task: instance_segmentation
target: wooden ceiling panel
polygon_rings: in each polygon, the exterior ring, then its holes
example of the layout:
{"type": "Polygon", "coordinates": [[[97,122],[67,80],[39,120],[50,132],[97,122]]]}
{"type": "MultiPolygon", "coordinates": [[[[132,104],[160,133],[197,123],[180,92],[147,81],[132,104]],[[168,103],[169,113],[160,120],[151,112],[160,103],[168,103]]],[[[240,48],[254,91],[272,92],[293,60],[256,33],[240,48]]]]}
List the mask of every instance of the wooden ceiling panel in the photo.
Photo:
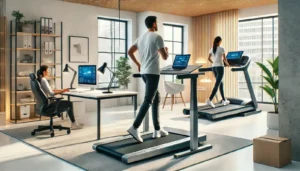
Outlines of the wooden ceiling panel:
{"type": "MultiPolygon", "coordinates": [[[[277,4],[279,0],[121,0],[121,9],[127,11],[139,12],[150,11],[165,13],[176,15],[187,16],[197,16],[217,12],[233,9],[237,9],[246,8],[265,5],[273,4],[277,4]]],[[[118,9],[118,0],[63,0],[69,2],[91,5],[107,8],[118,9]]]]}

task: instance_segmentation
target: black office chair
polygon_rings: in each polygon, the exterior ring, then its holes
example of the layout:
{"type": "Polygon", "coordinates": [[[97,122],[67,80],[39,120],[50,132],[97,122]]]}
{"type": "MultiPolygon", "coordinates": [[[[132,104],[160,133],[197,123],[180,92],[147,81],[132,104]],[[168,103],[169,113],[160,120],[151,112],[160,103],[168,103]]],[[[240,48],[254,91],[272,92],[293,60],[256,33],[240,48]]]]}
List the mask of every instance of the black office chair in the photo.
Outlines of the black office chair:
{"type": "Polygon", "coordinates": [[[71,129],[67,127],[63,127],[60,125],[53,125],[53,117],[57,116],[61,118],[61,112],[64,112],[69,110],[68,108],[63,111],[59,110],[58,112],[58,108],[60,101],[64,98],[48,97],[47,97],[41,88],[40,83],[38,82],[36,74],[32,73],[29,75],[30,79],[30,83],[32,91],[35,97],[37,102],[36,109],[36,113],[42,116],[45,116],[50,117],[50,125],[48,126],[38,126],[38,128],[33,130],[34,131],[30,134],[33,136],[38,132],[44,131],[49,129],[51,133],[51,137],[54,137],[54,129],[63,130],[67,130],[67,134],[71,134],[71,129]]]}

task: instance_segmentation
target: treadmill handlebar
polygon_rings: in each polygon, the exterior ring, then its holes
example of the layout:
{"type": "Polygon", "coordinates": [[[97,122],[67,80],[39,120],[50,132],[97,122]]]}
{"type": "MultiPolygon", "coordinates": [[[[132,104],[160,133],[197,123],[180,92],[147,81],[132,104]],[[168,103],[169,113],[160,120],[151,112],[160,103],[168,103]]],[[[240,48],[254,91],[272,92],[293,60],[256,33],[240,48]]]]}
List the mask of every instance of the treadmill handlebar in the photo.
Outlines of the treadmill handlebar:
{"type": "Polygon", "coordinates": [[[140,73],[138,73],[131,75],[135,78],[139,78],[142,77],[140,73]]]}
{"type": "Polygon", "coordinates": [[[249,67],[251,60],[249,57],[244,57],[247,62],[242,66],[240,67],[236,67],[231,69],[232,72],[244,71],[247,70],[248,66],[249,67]]]}
{"type": "Polygon", "coordinates": [[[210,68],[199,68],[198,71],[201,72],[212,72],[212,67],[208,67],[210,68]]]}
{"type": "Polygon", "coordinates": [[[192,78],[197,79],[198,77],[198,75],[204,75],[204,73],[203,72],[199,72],[199,73],[185,74],[181,75],[177,75],[176,78],[179,79],[194,79],[192,78]]]}

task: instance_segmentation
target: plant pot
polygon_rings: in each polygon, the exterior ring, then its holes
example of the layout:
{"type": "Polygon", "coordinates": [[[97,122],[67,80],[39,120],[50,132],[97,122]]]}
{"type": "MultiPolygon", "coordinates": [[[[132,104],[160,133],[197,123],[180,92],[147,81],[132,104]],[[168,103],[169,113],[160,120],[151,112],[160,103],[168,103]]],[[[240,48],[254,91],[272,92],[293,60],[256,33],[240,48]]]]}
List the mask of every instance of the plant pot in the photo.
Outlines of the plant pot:
{"type": "Polygon", "coordinates": [[[23,22],[17,22],[17,32],[23,32],[23,22]]]}
{"type": "Polygon", "coordinates": [[[278,130],[279,130],[279,114],[277,113],[272,112],[268,112],[267,115],[267,126],[269,129],[278,130]]]}
{"type": "Polygon", "coordinates": [[[32,28],[32,24],[23,24],[22,30],[23,29],[22,31],[28,33],[30,33],[31,32],[33,27],[32,28]]]}

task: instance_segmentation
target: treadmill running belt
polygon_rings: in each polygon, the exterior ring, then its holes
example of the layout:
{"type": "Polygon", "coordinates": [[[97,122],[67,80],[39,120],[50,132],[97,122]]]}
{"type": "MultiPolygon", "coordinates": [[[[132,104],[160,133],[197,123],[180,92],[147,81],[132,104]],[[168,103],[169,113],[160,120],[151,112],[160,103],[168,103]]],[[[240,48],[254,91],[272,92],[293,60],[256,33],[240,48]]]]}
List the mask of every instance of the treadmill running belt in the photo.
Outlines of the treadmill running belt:
{"type": "Polygon", "coordinates": [[[230,104],[229,105],[217,107],[215,108],[210,108],[205,110],[201,109],[198,110],[198,113],[202,113],[200,114],[205,113],[214,114],[223,113],[227,111],[230,111],[240,109],[248,107],[246,106],[236,105],[230,104]]]}
{"type": "Polygon", "coordinates": [[[156,146],[172,142],[177,141],[181,139],[187,138],[188,136],[181,135],[172,133],[171,132],[168,136],[155,139],[152,138],[152,134],[148,134],[143,136],[142,137],[144,141],[143,143],[139,143],[133,138],[131,138],[119,141],[101,145],[97,147],[97,151],[102,152],[106,152],[104,153],[110,154],[119,159],[123,159],[122,158],[123,155],[142,150],[156,146]]]}
{"type": "Polygon", "coordinates": [[[217,114],[205,113],[202,114],[206,115],[207,118],[211,119],[215,119],[224,117],[228,116],[235,115],[247,112],[254,111],[256,110],[251,106],[244,106],[246,107],[235,110],[228,111],[217,114]]]}

